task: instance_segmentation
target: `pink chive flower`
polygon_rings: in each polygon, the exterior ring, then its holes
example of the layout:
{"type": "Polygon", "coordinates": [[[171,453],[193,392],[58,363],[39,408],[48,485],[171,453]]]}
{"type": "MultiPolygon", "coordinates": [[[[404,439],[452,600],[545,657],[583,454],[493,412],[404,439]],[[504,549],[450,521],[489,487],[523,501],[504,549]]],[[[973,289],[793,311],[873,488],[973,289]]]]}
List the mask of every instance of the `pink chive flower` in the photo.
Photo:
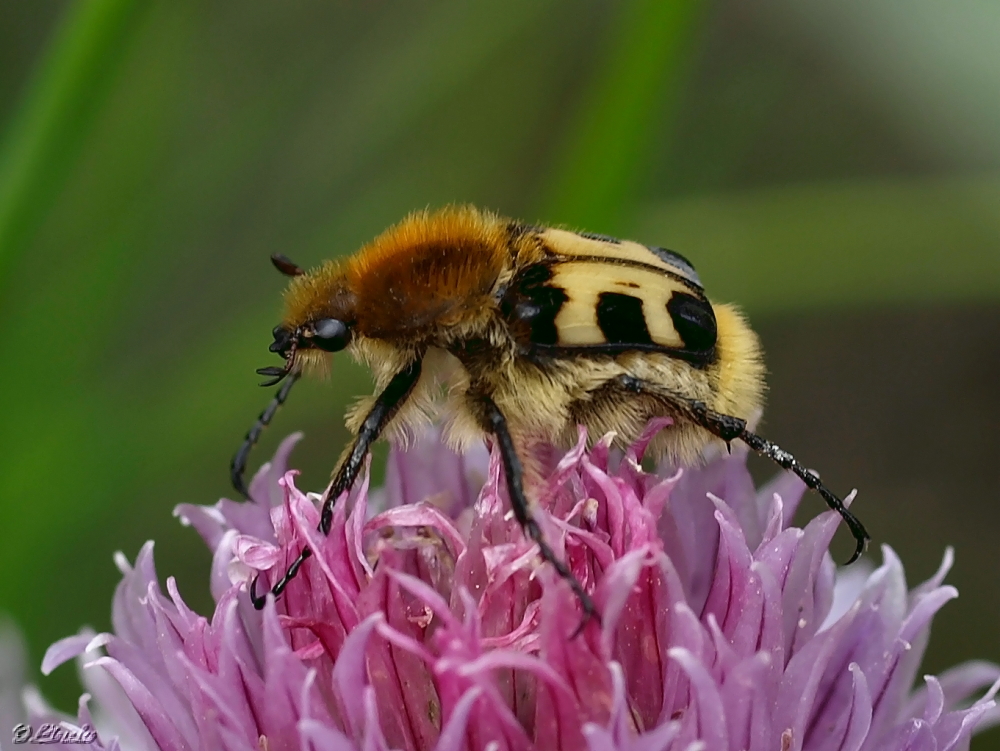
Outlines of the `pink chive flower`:
{"type": "Polygon", "coordinates": [[[741,449],[714,457],[703,468],[649,474],[639,466],[648,440],[667,423],[660,420],[621,458],[603,440],[589,451],[582,431],[576,449],[551,460],[537,515],[546,535],[593,597],[602,615],[573,640],[581,612],[569,589],[538,556],[510,515],[499,456],[482,452],[459,457],[432,435],[409,451],[392,451],[383,490],[369,491],[367,478],[337,508],[330,536],[317,534],[317,497],[300,491],[286,461],[298,437],[291,436],[252,481],[253,504],[223,500],[211,507],[180,505],[175,513],[197,530],[214,552],[210,586],[217,605],[210,619],[189,610],[171,578],[160,590],[149,542],[131,565],[118,557],[123,576],[113,601],[114,634],[72,636],[50,647],[42,666],[45,671],[86,651],[84,677],[102,715],[91,719],[85,694],[76,723],[99,726],[94,748],[122,748],[203,751],[282,751],[286,749],[486,751],[566,750],[609,751],[884,751],[965,749],[974,730],[1000,721],[993,697],[1000,686],[1000,667],[970,662],[938,676],[917,677],[932,617],[957,591],[943,583],[952,553],[929,581],[908,590],[902,565],[890,547],[882,548],[883,566],[837,570],[827,550],[839,517],[827,511],[800,529],[789,524],[805,488],[787,473],[755,491],[741,449]],[[247,600],[247,582],[260,571],[264,582],[281,574],[304,544],[315,552],[282,597],[258,613],[247,600]]]}

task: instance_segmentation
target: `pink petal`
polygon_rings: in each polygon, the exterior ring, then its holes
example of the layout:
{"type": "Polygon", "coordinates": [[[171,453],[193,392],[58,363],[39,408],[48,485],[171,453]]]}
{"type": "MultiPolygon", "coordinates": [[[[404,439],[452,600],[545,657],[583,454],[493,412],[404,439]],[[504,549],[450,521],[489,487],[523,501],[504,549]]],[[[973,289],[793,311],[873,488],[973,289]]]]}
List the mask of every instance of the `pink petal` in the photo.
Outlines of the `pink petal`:
{"type": "Polygon", "coordinates": [[[47,649],[42,661],[41,668],[42,675],[49,675],[56,668],[67,661],[75,658],[84,653],[89,643],[93,640],[94,634],[89,630],[84,630],[80,634],[62,639],[54,643],[47,649]]]}
{"type": "Polygon", "coordinates": [[[178,731],[161,705],[142,683],[118,661],[108,657],[102,657],[89,664],[104,669],[117,680],[129,697],[157,745],[163,751],[186,751],[191,748],[178,731]]]}

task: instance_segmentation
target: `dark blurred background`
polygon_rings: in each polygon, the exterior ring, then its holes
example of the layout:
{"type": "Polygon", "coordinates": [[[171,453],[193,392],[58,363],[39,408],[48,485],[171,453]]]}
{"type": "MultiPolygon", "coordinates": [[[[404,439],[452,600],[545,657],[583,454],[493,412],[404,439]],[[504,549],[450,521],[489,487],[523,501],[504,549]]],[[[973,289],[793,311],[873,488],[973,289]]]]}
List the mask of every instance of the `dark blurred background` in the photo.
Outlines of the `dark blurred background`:
{"type": "MultiPolygon", "coordinates": [[[[963,594],[939,615],[925,666],[929,673],[974,656],[1000,661],[1000,397],[995,380],[1000,358],[1000,6],[968,0],[764,0],[752,4],[731,0],[521,0],[402,2],[117,0],[0,0],[0,320],[5,358],[0,416],[0,605],[25,631],[35,666],[48,644],[86,624],[107,629],[116,549],[132,558],[145,539],[155,539],[160,575],[174,574],[187,601],[208,612],[207,550],[170,515],[178,502],[210,503],[227,492],[227,461],[269,394],[257,386],[284,284],[266,259],[277,250],[306,266],[351,251],[414,208],[470,201],[532,222],[559,223],[675,248],[693,259],[714,298],[744,304],[766,345],[772,387],[762,432],[793,450],[837,490],[861,489],[855,508],[874,535],[873,560],[888,543],[902,555],[912,584],[933,573],[947,544],[956,546],[957,564],[949,579],[963,594]]],[[[254,458],[261,461],[284,433],[303,428],[308,437],[296,456],[308,485],[320,485],[347,436],[341,421],[346,401],[370,387],[364,371],[338,360],[331,383],[303,383],[254,458]]],[[[79,687],[66,667],[39,684],[58,705],[72,707],[79,687]]],[[[1000,748],[1000,732],[975,741],[976,749],[1000,748]]],[[[803,513],[822,510],[814,497],[803,513]]]]}

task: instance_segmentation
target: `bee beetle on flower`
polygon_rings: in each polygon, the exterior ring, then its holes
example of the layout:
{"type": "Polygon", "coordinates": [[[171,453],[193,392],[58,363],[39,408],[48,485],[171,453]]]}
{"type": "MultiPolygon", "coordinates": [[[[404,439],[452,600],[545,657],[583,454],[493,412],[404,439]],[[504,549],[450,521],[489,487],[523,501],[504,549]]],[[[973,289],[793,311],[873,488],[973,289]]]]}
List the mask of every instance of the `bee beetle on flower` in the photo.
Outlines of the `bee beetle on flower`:
{"type": "MultiPolygon", "coordinates": [[[[600,235],[527,225],[470,207],[450,207],[437,212],[413,213],[353,255],[306,272],[281,255],[271,257],[277,269],[292,278],[285,295],[285,320],[274,329],[270,350],[284,358],[284,366],[259,369],[270,385],[284,381],[232,460],[231,473],[235,488],[247,497],[244,473],[250,450],[302,373],[324,367],[329,354],[345,350],[372,369],[377,395],[358,404],[346,417],[355,439],[345,450],[323,499],[319,530],[329,534],[335,503],[353,486],[374,441],[382,436],[397,438],[441,408],[449,442],[458,447],[490,435],[501,453],[513,514],[540,553],[574,589],[587,617],[596,613],[590,597],[546,541],[532,513],[533,489],[538,483],[533,447],[552,444],[571,446],[581,425],[594,437],[613,431],[622,448],[636,441],[651,418],[670,417],[673,422],[650,445],[651,456],[682,464],[696,463],[708,443],[740,441],[795,473],[841,515],[857,542],[852,561],[862,553],[869,538],[864,526],[825,485],[790,454],[747,428],[763,403],[764,372],[758,339],[735,307],[710,302],[692,264],[676,252],[600,235]]],[[[270,589],[278,596],[312,553],[307,546],[270,589]]],[[[266,600],[251,586],[251,598],[259,609],[266,600]]]]}

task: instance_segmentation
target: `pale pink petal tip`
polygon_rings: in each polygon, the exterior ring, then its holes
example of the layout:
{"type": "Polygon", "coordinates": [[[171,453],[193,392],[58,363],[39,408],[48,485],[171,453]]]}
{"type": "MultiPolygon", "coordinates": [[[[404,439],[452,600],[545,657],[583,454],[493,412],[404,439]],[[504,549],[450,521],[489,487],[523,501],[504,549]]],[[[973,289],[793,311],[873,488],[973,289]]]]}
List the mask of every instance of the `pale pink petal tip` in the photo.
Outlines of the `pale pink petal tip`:
{"type": "MultiPolygon", "coordinates": [[[[317,495],[299,490],[287,459],[299,435],[289,437],[250,482],[252,502],[178,506],[176,515],[195,528],[213,551],[210,585],[217,606],[209,619],[189,610],[171,579],[161,590],[149,543],[132,562],[115,558],[123,577],[113,601],[113,634],[71,636],[50,647],[41,666],[46,673],[73,657],[83,660],[105,724],[90,748],[117,749],[120,735],[131,749],[499,751],[586,749],[590,751],[801,751],[959,751],[976,729],[999,723],[1000,667],[980,661],[917,680],[933,617],[957,592],[945,584],[951,550],[933,578],[909,591],[897,554],[883,547],[883,562],[837,570],[827,550],[840,518],[825,511],[801,529],[788,526],[805,486],[788,473],[756,491],[745,466],[745,450],[715,454],[703,467],[645,472],[641,464],[647,446],[671,421],[653,422],[635,445],[618,455],[607,437],[588,449],[585,431],[569,453],[539,447],[536,519],[551,544],[602,611],[573,639],[582,617],[579,603],[511,517],[499,455],[454,453],[432,432],[407,451],[391,451],[384,488],[369,491],[367,474],[335,508],[329,536],[318,534],[317,495]],[[313,553],[283,594],[259,612],[248,602],[247,585],[257,575],[261,592],[309,545],[313,553]]],[[[28,692],[33,717],[56,717],[36,693],[28,692]]],[[[82,701],[76,725],[91,723],[89,705],[82,701]]]]}

